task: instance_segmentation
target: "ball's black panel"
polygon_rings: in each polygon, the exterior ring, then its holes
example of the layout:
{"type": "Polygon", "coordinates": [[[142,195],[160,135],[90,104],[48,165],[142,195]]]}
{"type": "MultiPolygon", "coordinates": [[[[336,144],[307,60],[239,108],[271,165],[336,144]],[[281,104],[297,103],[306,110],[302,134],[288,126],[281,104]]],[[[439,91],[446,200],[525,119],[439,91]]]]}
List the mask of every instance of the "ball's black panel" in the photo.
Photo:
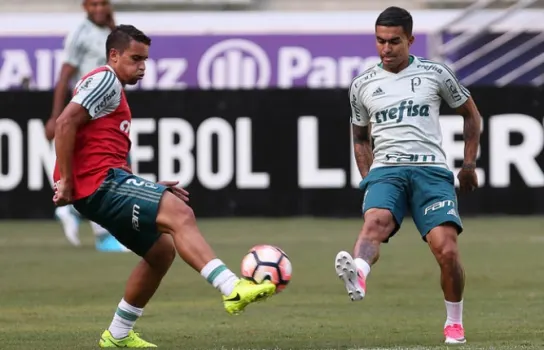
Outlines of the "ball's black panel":
{"type": "Polygon", "coordinates": [[[258,255],[256,251],[251,251],[251,253],[254,257],[258,265],[259,263],[260,265],[260,261],[258,255]]]}
{"type": "Polygon", "coordinates": [[[277,269],[280,282],[284,280],[283,279],[281,268],[280,270],[279,265],[281,262],[281,261],[283,258],[284,257],[283,254],[282,254],[279,259],[277,263],[278,263],[278,267],[277,269]]]}
{"type": "Polygon", "coordinates": [[[262,266],[275,267],[277,269],[279,269],[279,267],[277,263],[275,262],[262,262],[258,263],[258,266],[262,266]]]}
{"type": "Polygon", "coordinates": [[[273,247],[277,250],[281,253],[281,254],[289,259],[288,255],[280,248],[278,247],[273,247]]]}

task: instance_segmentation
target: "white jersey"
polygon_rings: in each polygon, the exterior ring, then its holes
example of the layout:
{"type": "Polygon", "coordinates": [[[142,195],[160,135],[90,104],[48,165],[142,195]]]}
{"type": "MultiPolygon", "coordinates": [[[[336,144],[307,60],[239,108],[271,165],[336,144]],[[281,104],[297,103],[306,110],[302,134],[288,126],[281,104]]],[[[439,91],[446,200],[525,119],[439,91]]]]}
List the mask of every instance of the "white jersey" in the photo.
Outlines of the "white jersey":
{"type": "Polygon", "coordinates": [[[98,67],[105,65],[107,61],[106,48],[106,40],[111,31],[110,27],[100,27],[95,24],[86,18],[83,22],[67,35],[64,41],[64,52],[63,63],[69,64],[77,69],[75,75],[70,83],[72,86],[88,72],[98,67]]]}
{"type": "Polygon", "coordinates": [[[371,124],[374,160],[370,169],[382,166],[403,165],[432,165],[447,168],[446,155],[442,148],[442,135],[439,120],[439,111],[442,98],[452,108],[457,108],[466,102],[470,95],[469,91],[461,85],[451,70],[441,63],[411,56],[409,66],[397,74],[384,70],[380,64],[369,69],[354,79],[350,87],[349,94],[352,112],[351,123],[362,127],[371,124]]]}
{"type": "Polygon", "coordinates": [[[70,101],[79,104],[87,110],[92,120],[110,115],[120,106],[123,87],[113,70],[110,66],[103,66],[90,72],[86,75],[76,84],[74,95],[70,101]]]}

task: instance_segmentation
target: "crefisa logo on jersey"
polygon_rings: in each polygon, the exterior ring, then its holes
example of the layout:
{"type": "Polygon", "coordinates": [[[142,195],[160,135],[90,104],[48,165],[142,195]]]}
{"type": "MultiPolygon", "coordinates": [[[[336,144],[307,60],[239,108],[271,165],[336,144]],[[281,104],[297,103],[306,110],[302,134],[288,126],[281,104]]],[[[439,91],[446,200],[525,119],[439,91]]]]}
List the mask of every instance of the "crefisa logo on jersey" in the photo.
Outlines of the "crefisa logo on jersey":
{"type": "Polygon", "coordinates": [[[118,91],[114,90],[109,93],[110,94],[105,94],[100,103],[95,106],[94,111],[95,115],[97,113],[104,108],[107,104],[117,93],[117,92],[118,91]]]}
{"type": "Polygon", "coordinates": [[[394,107],[380,111],[375,113],[376,121],[378,124],[386,122],[390,120],[396,120],[397,123],[400,123],[404,117],[429,117],[430,106],[427,104],[418,105],[420,104],[414,104],[414,100],[405,100],[407,101],[402,101],[398,107],[394,107]]]}
{"type": "Polygon", "coordinates": [[[438,72],[440,74],[444,71],[441,68],[434,64],[432,65],[427,65],[421,64],[416,67],[418,68],[422,68],[428,71],[430,70],[438,72]]]}

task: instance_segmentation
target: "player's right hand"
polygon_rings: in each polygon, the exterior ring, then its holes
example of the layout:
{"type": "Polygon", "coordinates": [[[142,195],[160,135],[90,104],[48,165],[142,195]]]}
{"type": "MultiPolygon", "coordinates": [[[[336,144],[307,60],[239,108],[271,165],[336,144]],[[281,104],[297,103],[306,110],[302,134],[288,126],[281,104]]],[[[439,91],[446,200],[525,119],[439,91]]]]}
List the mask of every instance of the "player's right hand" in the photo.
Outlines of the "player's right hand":
{"type": "Polygon", "coordinates": [[[54,185],[55,189],[55,193],[53,197],[53,201],[57,207],[64,206],[73,203],[72,191],[73,192],[72,186],[68,184],[63,180],[59,180],[54,185]]]}

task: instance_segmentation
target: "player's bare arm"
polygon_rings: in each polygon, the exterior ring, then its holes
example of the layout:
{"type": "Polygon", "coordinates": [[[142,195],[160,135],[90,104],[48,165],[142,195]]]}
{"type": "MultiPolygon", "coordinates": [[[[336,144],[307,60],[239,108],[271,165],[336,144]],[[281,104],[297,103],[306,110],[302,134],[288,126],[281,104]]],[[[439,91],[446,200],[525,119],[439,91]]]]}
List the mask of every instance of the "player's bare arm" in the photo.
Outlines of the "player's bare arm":
{"type": "Polygon", "coordinates": [[[370,124],[366,126],[361,126],[352,124],[352,128],[354,148],[354,153],[357,165],[360,173],[363,178],[368,174],[371,164],[372,166],[373,159],[370,136],[370,124]]]}
{"type": "Polygon", "coordinates": [[[472,97],[469,97],[465,103],[456,109],[456,112],[463,116],[464,120],[464,129],[463,131],[465,144],[464,157],[464,164],[475,164],[476,160],[480,137],[481,119],[480,114],[472,97]]]}
{"type": "Polygon", "coordinates": [[[77,130],[91,119],[87,110],[78,103],[71,102],[68,105],[57,119],[55,130],[56,138],[55,147],[60,175],[60,180],[56,185],[56,193],[54,199],[55,204],[59,206],[70,204],[72,200],[73,179],[72,178],[72,162],[77,130]]]}
{"type": "Polygon", "coordinates": [[[475,170],[477,153],[479,145],[481,124],[481,117],[476,105],[471,96],[465,103],[456,109],[456,112],[463,116],[464,122],[464,128],[463,132],[465,145],[463,166],[458,176],[460,184],[460,188],[462,192],[469,192],[477,188],[477,176],[475,170]]]}
{"type": "Polygon", "coordinates": [[[65,62],[62,67],[57,85],[55,86],[52,111],[49,119],[46,124],[45,128],[46,138],[51,141],[55,136],[55,123],[57,119],[60,115],[63,109],[69,89],[69,82],[76,72],[77,68],[65,62]]]}

